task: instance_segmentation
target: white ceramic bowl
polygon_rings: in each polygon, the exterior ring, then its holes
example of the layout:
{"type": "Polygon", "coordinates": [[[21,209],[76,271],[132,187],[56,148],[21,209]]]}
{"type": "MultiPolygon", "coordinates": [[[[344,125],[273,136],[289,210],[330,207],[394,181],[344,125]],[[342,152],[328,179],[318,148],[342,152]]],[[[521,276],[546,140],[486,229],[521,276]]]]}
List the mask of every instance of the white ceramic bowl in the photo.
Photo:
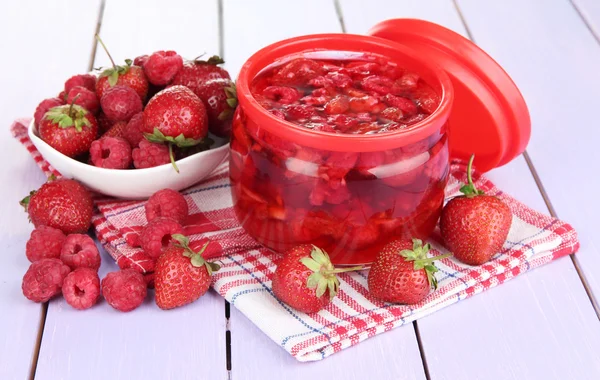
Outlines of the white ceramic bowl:
{"type": "Polygon", "coordinates": [[[119,170],[100,168],[77,161],[57,151],[41,139],[32,121],[28,129],[28,135],[37,149],[48,162],[65,177],[76,179],[93,190],[109,196],[128,199],[142,199],[150,197],[154,192],[166,188],[170,188],[178,191],[186,188],[204,179],[218,166],[228,158],[229,148],[226,139],[213,138],[215,142],[210,150],[198,153],[177,161],[176,162],[180,172],[176,172],[171,164],[167,164],[147,169],[119,170]]]}

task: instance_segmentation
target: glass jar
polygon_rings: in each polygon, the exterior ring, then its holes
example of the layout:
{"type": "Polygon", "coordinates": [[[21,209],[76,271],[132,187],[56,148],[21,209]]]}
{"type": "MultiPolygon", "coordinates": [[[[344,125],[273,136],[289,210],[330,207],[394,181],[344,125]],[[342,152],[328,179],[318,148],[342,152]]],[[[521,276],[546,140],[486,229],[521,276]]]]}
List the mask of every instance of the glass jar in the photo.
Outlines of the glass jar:
{"type": "Polygon", "coordinates": [[[231,146],[230,171],[234,209],[243,229],[265,246],[281,253],[298,244],[311,243],[327,251],[335,264],[369,263],[387,242],[402,237],[428,238],[435,227],[441,211],[449,169],[448,120],[453,99],[453,87],[447,74],[438,67],[418,58],[411,49],[379,38],[342,34],[328,34],[298,37],[273,44],[254,54],[242,68],[237,83],[239,106],[234,117],[231,146]],[[367,52],[382,56],[419,75],[439,95],[440,101],[436,110],[426,118],[404,129],[377,134],[337,134],[309,129],[278,118],[261,106],[251,93],[250,84],[262,69],[289,55],[316,51],[332,51],[367,52]]]}

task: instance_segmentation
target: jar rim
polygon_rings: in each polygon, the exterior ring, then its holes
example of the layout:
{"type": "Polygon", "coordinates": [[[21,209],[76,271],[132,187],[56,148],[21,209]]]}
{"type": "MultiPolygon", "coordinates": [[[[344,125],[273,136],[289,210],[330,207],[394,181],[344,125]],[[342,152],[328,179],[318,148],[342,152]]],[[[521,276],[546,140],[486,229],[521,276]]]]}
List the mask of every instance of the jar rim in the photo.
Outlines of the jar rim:
{"type": "MultiPolygon", "coordinates": [[[[236,84],[239,105],[247,116],[268,132],[290,141],[315,148],[339,151],[372,152],[393,149],[419,141],[442,129],[449,117],[454,96],[454,90],[450,79],[446,72],[436,65],[420,59],[416,51],[404,45],[378,37],[348,34],[332,33],[301,36],[283,40],[267,46],[253,54],[242,66],[236,84]],[[435,111],[423,120],[404,129],[377,134],[337,134],[321,131],[316,131],[278,118],[259,104],[250,91],[250,83],[261,70],[280,59],[293,54],[326,50],[372,53],[388,58],[392,53],[403,56],[405,62],[410,61],[418,66],[417,73],[427,72],[437,81],[436,85],[440,88],[440,103],[435,111]]],[[[403,65],[402,59],[393,61],[403,65]]]]}

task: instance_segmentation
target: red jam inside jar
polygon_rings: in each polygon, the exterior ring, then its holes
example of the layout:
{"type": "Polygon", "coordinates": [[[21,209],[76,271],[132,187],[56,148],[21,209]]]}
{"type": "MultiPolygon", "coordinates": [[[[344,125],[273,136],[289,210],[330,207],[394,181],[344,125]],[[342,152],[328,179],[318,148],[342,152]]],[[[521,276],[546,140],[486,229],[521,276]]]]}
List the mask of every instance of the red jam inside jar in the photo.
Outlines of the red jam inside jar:
{"type": "Polygon", "coordinates": [[[431,234],[440,215],[449,168],[448,145],[445,120],[437,121],[439,125],[409,139],[403,135],[421,127],[439,107],[443,96],[439,83],[432,85],[415,71],[384,55],[339,50],[293,53],[265,66],[248,79],[247,91],[254,104],[239,107],[234,118],[230,162],[230,171],[234,208],[239,221],[248,233],[266,247],[282,252],[298,244],[310,243],[326,250],[335,264],[369,263],[386,243],[397,238],[425,238],[431,234]],[[263,122],[255,120],[246,112],[250,106],[257,107],[252,112],[262,113],[263,122]],[[379,150],[376,143],[367,140],[390,134],[379,150]],[[290,129],[302,134],[302,138],[284,136],[290,129]],[[315,141],[327,135],[329,143],[313,144],[312,133],[315,141]]]}

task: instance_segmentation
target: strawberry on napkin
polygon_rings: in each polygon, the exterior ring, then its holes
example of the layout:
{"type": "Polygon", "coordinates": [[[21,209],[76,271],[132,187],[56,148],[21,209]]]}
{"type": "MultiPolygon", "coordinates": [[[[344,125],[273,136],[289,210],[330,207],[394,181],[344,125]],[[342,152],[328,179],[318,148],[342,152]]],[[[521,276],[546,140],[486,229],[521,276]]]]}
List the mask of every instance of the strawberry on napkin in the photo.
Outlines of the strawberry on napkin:
{"type": "MultiPolygon", "coordinates": [[[[217,258],[222,267],[214,276],[213,288],[243,313],[275,342],[300,361],[319,360],[368,338],[423,317],[444,307],[498,285],[522,273],[577,251],[579,244],[576,232],[569,224],[537,212],[504,193],[476,171],[473,176],[476,187],[499,198],[508,205],[512,213],[512,225],[501,252],[491,261],[481,266],[468,266],[448,257],[436,263],[438,289],[414,306],[386,304],[369,297],[367,286],[367,271],[344,273],[339,275],[341,285],[339,295],[321,312],[310,314],[297,312],[275,298],[272,291],[271,280],[280,256],[262,247],[241,228],[234,216],[227,165],[222,165],[206,180],[183,192],[190,210],[190,215],[186,221],[185,233],[198,244],[211,239],[205,257],[217,258]]],[[[145,223],[144,201],[123,201],[112,199],[97,199],[93,223],[98,239],[121,268],[134,268],[142,272],[153,271],[153,262],[137,245],[138,234],[145,223]]],[[[11,127],[12,133],[28,150],[43,171],[48,175],[55,171],[39,154],[27,136],[27,120],[18,120],[11,127]]],[[[451,166],[451,175],[446,190],[447,199],[458,195],[461,184],[466,182],[466,164],[455,162],[451,166]]],[[[446,254],[447,250],[438,243],[440,234],[436,231],[430,242],[434,255],[446,254]]]]}

